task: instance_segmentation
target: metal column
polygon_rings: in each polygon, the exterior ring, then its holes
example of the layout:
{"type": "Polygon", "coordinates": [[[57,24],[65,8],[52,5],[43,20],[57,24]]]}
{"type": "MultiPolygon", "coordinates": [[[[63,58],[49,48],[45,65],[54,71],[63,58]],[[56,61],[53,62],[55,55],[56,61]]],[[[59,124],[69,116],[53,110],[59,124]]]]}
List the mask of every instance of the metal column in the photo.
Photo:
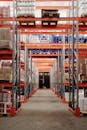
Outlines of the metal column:
{"type": "MultiPolygon", "coordinates": [[[[12,71],[12,80],[13,84],[12,91],[12,106],[16,108],[17,111],[18,107],[20,107],[20,41],[19,32],[17,27],[17,23],[14,19],[13,21],[13,51],[12,66],[13,70],[12,71]]],[[[15,11],[15,6],[17,6],[17,4],[15,0],[13,2],[13,18],[15,18],[17,14],[16,9],[15,11]]]]}
{"type": "Polygon", "coordinates": [[[61,98],[65,98],[65,90],[64,79],[65,81],[64,72],[65,74],[64,69],[65,69],[64,66],[65,54],[65,40],[63,40],[64,43],[62,47],[61,54],[61,98]]]}
{"type": "MultiPolygon", "coordinates": [[[[79,35],[78,33],[79,29],[78,22],[77,20],[76,27],[76,51],[77,55],[76,59],[77,59],[76,71],[77,71],[76,75],[76,79],[77,83],[76,81],[77,94],[77,108],[79,105],[79,94],[78,81],[78,68],[79,62],[78,53],[78,49],[79,35]]],[[[76,9],[76,17],[78,17],[78,0],[76,2],[77,11],[76,9]]]]}
{"type": "Polygon", "coordinates": [[[28,76],[29,72],[29,61],[28,54],[28,50],[26,46],[26,43],[25,46],[25,84],[24,93],[27,99],[29,95],[29,88],[28,90],[29,86],[29,74],[28,76]]]}
{"type": "Polygon", "coordinates": [[[30,51],[30,95],[33,89],[32,86],[33,88],[32,83],[32,61],[31,50],[30,51]]]}
{"type": "MultiPolygon", "coordinates": [[[[72,107],[74,110],[75,106],[74,102],[75,92],[75,88],[74,75],[74,19],[72,22],[72,107]]],[[[72,17],[74,17],[74,0],[72,0],[72,17]]]]}
{"type": "MultiPolygon", "coordinates": [[[[68,68],[69,74],[69,107],[73,106],[72,105],[72,98],[71,95],[72,94],[71,90],[72,92],[71,88],[72,90],[71,85],[71,64],[70,66],[71,62],[71,53],[72,49],[71,49],[70,36],[70,30],[68,30],[68,44],[69,44],[68,48],[68,52],[69,56],[68,54],[69,58],[69,70],[68,68]]],[[[69,18],[70,16],[71,7],[70,2],[69,3],[69,18]]],[[[69,23],[70,25],[70,20],[69,23]]]]}

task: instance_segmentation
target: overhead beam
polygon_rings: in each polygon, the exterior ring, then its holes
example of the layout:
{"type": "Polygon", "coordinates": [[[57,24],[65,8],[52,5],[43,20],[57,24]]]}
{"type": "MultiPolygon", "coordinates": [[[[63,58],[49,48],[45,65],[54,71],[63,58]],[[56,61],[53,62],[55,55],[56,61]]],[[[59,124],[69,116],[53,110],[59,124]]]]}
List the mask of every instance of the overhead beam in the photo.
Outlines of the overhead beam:
{"type": "MultiPolygon", "coordinates": [[[[55,2],[53,1],[60,2],[72,2],[72,0],[37,0],[35,1],[42,2],[48,2],[52,1],[55,2]]],[[[75,1],[77,0],[73,0],[75,1]]]]}
{"type": "Polygon", "coordinates": [[[0,21],[74,21],[72,20],[77,21],[86,21],[87,23],[87,17],[66,17],[52,18],[23,18],[25,17],[21,18],[9,17],[10,18],[3,17],[5,18],[1,17],[0,16],[0,21]]]}
{"type": "Polygon", "coordinates": [[[48,65],[42,64],[34,64],[38,67],[46,67],[44,68],[48,67],[52,67],[54,65],[52,64],[48,65]]]}
{"type": "MultiPolygon", "coordinates": [[[[69,33],[67,32],[61,32],[55,31],[57,32],[53,31],[48,30],[50,31],[46,31],[48,32],[41,30],[43,31],[39,30],[37,31],[33,31],[25,32],[21,32],[22,35],[27,34],[60,34],[67,35],[69,33]]],[[[81,34],[82,34],[82,33],[81,32],[81,34]]],[[[85,33],[84,32],[84,34],[85,34],[85,33]]]]}
{"type": "MultiPolygon", "coordinates": [[[[26,43],[26,47],[29,49],[61,49],[62,45],[62,43],[58,44],[53,43],[55,44],[50,43],[52,44],[37,44],[39,43],[35,44],[29,43],[30,44],[26,43]]],[[[23,44],[22,43],[21,48],[25,46],[25,44],[23,44]]]]}
{"type": "Polygon", "coordinates": [[[50,70],[48,69],[41,69],[37,71],[41,72],[50,72],[50,70]]]}
{"type": "MultiPolygon", "coordinates": [[[[22,30],[21,35],[34,34],[58,34],[67,35],[68,34],[68,30],[67,32],[68,28],[67,30],[63,31],[59,31],[55,30],[55,27],[54,30],[50,29],[47,31],[43,29],[43,30],[38,29],[37,28],[35,32],[33,29],[29,31],[23,31],[22,30]]],[[[87,34],[87,29],[86,31],[82,30],[82,31],[77,32],[80,34],[87,34]]],[[[69,33],[72,34],[72,33],[73,32],[69,33]]],[[[73,33],[76,34],[76,32],[73,33]]]]}
{"type": "MultiPolygon", "coordinates": [[[[71,8],[71,6],[36,6],[36,9],[56,9],[65,10],[71,8]]],[[[76,6],[73,8],[76,9],[76,6]]]]}
{"type": "MultiPolygon", "coordinates": [[[[41,45],[43,44],[37,44],[39,43],[35,44],[30,43],[32,44],[26,44],[26,47],[29,49],[62,49],[63,43],[58,44],[60,43],[56,44],[57,43],[51,44],[45,44],[41,45]]],[[[87,48],[87,44],[83,43],[79,43],[78,45],[78,49],[86,49],[87,48]]],[[[68,49],[69,45],[70,44],[65,44],[65,49],[68,49]]],[[[24,48],[25,45],[23,43],[22,47],[24,48]]],[[[76,49],[76,45],[75,43],[75,47],[76,49]]],[[[40,54],[43,55],[45,54],[40,54]]],[[[57,53],[56,55],[58,55],[57,53]]],[[[72,45],[71,44],[71,46],[72,46],[72,45]]]]}
{"type": "Polygon", "coordinates": [[[14,0],[0,0],[0,2],[9,2],[14,0]]]}
{"type": "MultiPolygon", "coordinates": [[[[32,57],[35,58],[54,58],[58,57],[58,54],[31,54],[32,57]]],[[[30,55],[28,56],[30,57],[30,55]]]]}
{"type": "MultiPolygon", "coordinates": [[[[38,30],[36,29],[41,30],[48,30],[46,29],[50,30],[48,29],[53,30],[61,30],[66,29],[64,30],[72,29],[72,24],[67,24],[69,23],[63,24],[58,23],[57,26],[53,26],[52,28],[52,25],[50,29],[50,26],[46,26],[46,27],[39,25],[34,26],[36,27],[26,26],[21,26],[19,24],[18,28],[22,31],[26,30],[26,27],[27,27],[27,30],[31,31],[29,30],[33,31],[32,30],[35,32],[38,30]]],[[[83,31],[81,30],[86,31],[87,31],[87,25],[79,24],[79,31],[83,31]]],[[[0,24],[0,28],[4,28],[2,27],[7,28],[11,28],[11,30],[13,26],[11,25],[13,24],[0,24]]],[[[76,28],[76,25],[75,26],[76,28]]]]}
{"type": "MultiPolygon", "coordinates": [[[[35,0],[38,2],[42,2],[51,1],[55,2],[53,1],[60,2],[65,2],[63,1],[70,2],[71,1],[72,3],[72,0],[35,0]]],[[[0,0],[0,2],[7,1],[5,2],[14,1],[12,0],[0,0]]],[[[77,0],[73,0],[75,1],[77,0]]]]}

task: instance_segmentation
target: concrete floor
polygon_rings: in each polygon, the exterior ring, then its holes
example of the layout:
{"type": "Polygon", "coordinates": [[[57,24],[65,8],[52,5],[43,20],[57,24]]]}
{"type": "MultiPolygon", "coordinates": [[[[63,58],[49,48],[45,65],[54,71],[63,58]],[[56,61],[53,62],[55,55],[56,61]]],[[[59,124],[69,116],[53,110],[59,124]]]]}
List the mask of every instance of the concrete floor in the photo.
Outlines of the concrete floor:
{"type": "Polygon", "coordinates": [[[87,130],[87,116],[83,117],[76,117],[67,109],[67,105],[61,103],[59,99],[49,90],[43,89],[45,90],[38,90],[33,97],[29,99],[29,101],[25,104],[22,105],[22,110],[14,117],[0,117],[0,130],[87,130]]]}

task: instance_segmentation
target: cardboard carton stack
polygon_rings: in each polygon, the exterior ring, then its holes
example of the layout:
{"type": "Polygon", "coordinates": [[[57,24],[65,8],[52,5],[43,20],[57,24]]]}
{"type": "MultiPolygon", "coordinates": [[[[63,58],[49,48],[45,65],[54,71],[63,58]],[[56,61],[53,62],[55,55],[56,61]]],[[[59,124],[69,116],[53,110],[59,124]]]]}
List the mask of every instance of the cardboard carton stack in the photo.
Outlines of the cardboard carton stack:
{"type": "MultiPolygon", "coordinates": [[[[0,17],[4,17],[5,18],[10,17],[10,6],[2,6],[4,7],[0,7],[0,17]]],[[[0,24],[4,24],[9,22],[8,21],[0,21],[0,24]]]]}
{"type": "MultiPolygon", "coordinates": [[[[34,18],[35,16],[35,0],[17,0],[17,17],[21,17],[30,18],[34,18]]],[[[23,21],[19,22],[19,24],[24,26],[27,25],[34,26],[35,25],[35,21],[31,20],[32,21],[23,21]]]]}
{"type": "Polygon", "coordinates": [[[8,49],[12,48],[12,45],[10,41],[11,41],[11,36],[10,29],[2,28],[4,29],[0,29],[0,49],[8,49]]]}
{"type": "Polygon", "coordinates": [[[12,70],[11,63],[6,61],[1,61],[0,64],[0,80],[3,81],[7,81],[11,82],[12,80],[12,70]]]}
{"type": "Polygon", "coordinates": [[[31,35],[33,34],[29,35],[29,43],[40,43],[39,35],[31,35]]]}
{"type": "Polygon", "coordinates": [[[5,92],[0,92],[0,102],[11,102],[11,93],[5,92]]]}
{"type": "MultiPolygon", "coordinates": [[[[87,0],[83,1],[85,0],[80,0],[79,3],[79,16],[82,17],[87,17],[87,0]]],[[[87,21],[80,21],[80,23],[86,25],[87,23],[87,21]]]]}
{"type": "Polygon", "coordinates": [[[87,59],[85,58],[83,58],[79,57],[79,82],[87,82],[87,59]]]}
{"type": "Polygon", "coordinates": [[[24,81],[23,82],[25,81],[25,73],[23,72],[26,72],[22,69],[20,69],[20,81],[24,81]]]}
{"type": "Polygon", "coordinates": [[[10,112],[10,108],[12,104],[11,103],[11,92],[6,90],[2,90],[4,91],[0,91],[0,114],[8,114],[10,112]]]}
{"type": "Polygon", "coordinates": [[[11,75],[12,73],[12,69],[10,68],[0,68],[0,80],[8,81],[11,82],[12,80],[12,75],[11,75]]]}
{"type": "Polygon", "coordinates": [[[81,17],[81,15],[84,16],[86,15],[87,17],[87,0],[83,1],[85,0],[80,0],[79,3],[79,11],[81,17]]]}
{"type": "Polygon", "coordinates": [[[40,35],[40,43],[49,43],[50,41],[50,36],[48,35],[40,35]]]}

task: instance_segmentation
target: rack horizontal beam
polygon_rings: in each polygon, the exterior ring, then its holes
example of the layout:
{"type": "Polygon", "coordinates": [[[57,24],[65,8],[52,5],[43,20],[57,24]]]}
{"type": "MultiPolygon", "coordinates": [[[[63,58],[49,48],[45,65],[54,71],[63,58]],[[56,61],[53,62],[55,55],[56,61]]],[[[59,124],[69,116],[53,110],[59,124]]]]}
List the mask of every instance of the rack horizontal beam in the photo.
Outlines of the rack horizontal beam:
{"type": "MultiPolygon", "coordinates": [[[[26,44],[26,46],[28,49],[61,49],[61,46],[63,45],[59,44],[40,44],[36,43],[38,44],[34,44],[30,43],[32,44],[28,43],[30,44],[26,44]]],[[[22,45],[23,48],[25,45],[23,44],[22,45]]]]}
{"type": "Polygon", "coordinates": [[[39,65],[39,64],[43,66],[44,65],[46,66],[50,66],[54,64],[56,62],[51,62],[48,61],[48,63],[43,62],[45,63],[41,62],[42,63],[38,62],[33,62],[37,65],[39,65]]]}
{"type": "Polygon", "coordinates": [[[0,80],[0,87],[7,87],[11,88],[12,87],[12,83],[6,82],[7,81],[3,81],[1,82],[0,80]]]}
{"type": "MultiPolygon", "coordinates": [[[[49,2],[52,1],[55,2],[53,1],[60,2],[72,2],[72,0],[37,0],[35,1],[42,2],[47,2],[45,1],[49,2]]],[[[75,1],[77,0],[73,0],[75,1]]]]}
{"type": "Polygon", "coordinates": [[[11,50],[0,50],[0,60],[11,60],[12,59],[12,55],[13,51],[11,50]]]}
{"type": "MultiPolygon", "coordinates": [[[[29,30],[27,29],[35,31],[37,29],[39,29],[42,30],[40,29],[45,30],[50,30],[48,29],[52,30],[56,29],[54,30],[67,29],[71,29],[72,27],[72,25],[67,23],[68,24],[61,24],[59,23],[58,25],[54,26],[44,26],[40,25],[32,26],[19,26],[18,25],[19,29],[24,30],[26,29],[29,30]]],[[[83,28],[87,27],[87,26],[81,26],[79,27],[83,28]]]]}
{"type": "MultiPolygon", "coordinates": [[[[44,31],[39,32],[41,31],[37,32],[39,31],[34,32],[30,31],[31,32],[21,32],[22,35],[26,34],[24,35],[31,34],[58,34],[67,35],[69,33],[67,32],[61,32],[55,31],[57,32],[53,31],[50,32],[50,29],[48,32],[44,31]]],[[[86,32],[84,31],[79,31],[79,34],[87,34],[87,30],[86,32]]],[[[76,34],[76,33],[77,32],[73,33],[76,34]]]]}
{"type": "Polygon", "coordinates": [[[87,88],[87,83],[78,83],[78,87],[81,88],[87,88]]]}
{"type": "MultiPolygon", "coordinates": [[[[69,6],[36,6],[36,9],[56,9],[65,10],[73,7],[69,6]]],[[[74,6],[74,9],[76,9],[76,6],[74,6]]]]}
{"type": "MultiPolygon", "coordinates": [[[[58,54],[31,54],[31,57],[36,58],[54,58],[58,57],[58,54]]],[[[30,53],[29,56],[30,58],[30,53]]]]}
{"type": "Polygon", "coordinates": [[[14,0],[0,0],[0,2],[9,2],[14,0]]]}
{"type": "MultiPolygon", "coordinates": [[[[62,32],[62,33],[69,33],[67,32],[68,29],[72,29],[72,25],[71,24],[59,24],[57,26],[53,26],[53,27],[51,26],[51,29],[50,26],[46,26],[46,27],[44,27],[40,25],[37,25],[35,27],[31,27],[31,26],[18,26],[18,27],[21,31],[23,31],[27,29],[28,30],[31,31],[30,33],[40,33],[41,30],[43,34],[43,30],[46,30],[47,31],[47,30],[57,30],[58,31],[58,30],[66,30],[66,32],[62,32]],[[37,30],[39,31],[37,32],[37,30]]],[[[13,27],[12,24],[0,24],[0,28],[11,28],[12,30],[13,27]]],[[[79,31],[81,31],[83,33],[83,32],[85,33],[84,31],[87,31],[87,25],[79,25],[79,31]]],[[[54,31],[54,33],[57,33],[54,31]]],[[[53,33],[53,32],[50,32],[50,33],[53,33]]],[[[61,32],[58,32],[58,33],[61,33],[61,32]]],[[[77,26],[75,25],[75,27],[77,26]]],[[[29,32],[28,33],[29,33],[29,32]]],[[[46,33],[46,32],[45,32],[46,33]]],[[[87,32],[86,33],[87,33],[87,32]]]]}
{"type": "MultiPolygon", "coordinates": [[[[38,2],[42,2],[51,1],[62,2],[67,1],[65,2],[70,2],[71,1],[72,3],[72,0],[35,0],[38,2]]],[[[0,2],[6,1],[4,2],[14,1],[12,0],[0,0],[0,2]]],[[[73,0],[75,1],[77,0],[73,0]]]]}
{"type": "MultiPolygon", "coordinates": [[[[67,32],[61,32],[55,31],[57,32],[53,31],[48,30],[50,31],[46,31],[36,30],[38,31],[33,31],[25,32],[21,32],[22,35],[27,34],[25,35],[30,34],[60,34],[67,35],[69,33],[67,32]]],[[[83,33],[79,33],[82,34],[83,34],[83,33]]],[[[84,33],[84,34],[85,34],[86,33],[84,33]]]]}
{"type": "MultiPolygon", "coordinates": [[[[87,53],[83,52],[85,53],[79,53],[81,52],[78,53],[80,57],[87,58],[87,53]]],[[[86,49],[86,51],[87,51],[87,50],[86,49]]]]}
{"type": "MultiPolygon", "coordinates": [[[[38,44],[28,43],[30,44],[26,44],[26,47],[29,49],[62,49],[62,48],[64,44],[62,43],[58,43],[44,44],[40,44],[36,43],[38,44]]],[[[87,44],[85,43],[79,43],[78,45],[78,49],[87,49],[87,44]]],[[[68,49],[69,48],[69,44],[65,44],[65,49],[68,49]]],[[[21,48],[24,48],[25,44],[23,44],[22,43],[21,48]]],[[[75,43],[75,47],[76,49],[76,45],[75,43]]]]}
{"type": "Polygon", "coordinates": [[[10,24],[0,24],[0,28],[12,28],[12,25],[10,24]]]}
{"type": "Polygon", "coordinates": [[[7,54],[12,55],[12,52],[14,51],[10,50],[6,50],[2,49],[4,50],[0,50],[0,55],[6,55],[7,54]]]}
{"type": "Polygon", "coordinates": [[[38,63],[42,64],[40,63],[45,64],[54,64],[56,60],[48,60],[40,59],[42,60],[38,59],[38,60],[33,59],[33,62],[36,64],[40,64],[38,63]]]}
{"type": "Polygon", "coordinates": [[[50,72],[50,69],[38,69],[39,72],[50,72]]]}
{"type": "MultiPolygon", "coordinates": [[[[7,87],[12,88],[13,84],[12,86],[12,83],[3,81],[2,83],[0,80],[0,87],[7,87]]],[[[22,88],[24,88],[25,84],[24,82],[20,82],[21,89],[22,88]]]]}
{"type": "Polygon", "coordinates": [[[52,18],[25,18],[27,17],[23,18],[25,17],[21,18],[9,17],[8,18],[4,17],[0,17],[0,21],[23,21],[21,22],[26,21],[74,21],[72,20],[77,21],[86,21],[87,23],[87,17],[66,17],[52,18]]]}

